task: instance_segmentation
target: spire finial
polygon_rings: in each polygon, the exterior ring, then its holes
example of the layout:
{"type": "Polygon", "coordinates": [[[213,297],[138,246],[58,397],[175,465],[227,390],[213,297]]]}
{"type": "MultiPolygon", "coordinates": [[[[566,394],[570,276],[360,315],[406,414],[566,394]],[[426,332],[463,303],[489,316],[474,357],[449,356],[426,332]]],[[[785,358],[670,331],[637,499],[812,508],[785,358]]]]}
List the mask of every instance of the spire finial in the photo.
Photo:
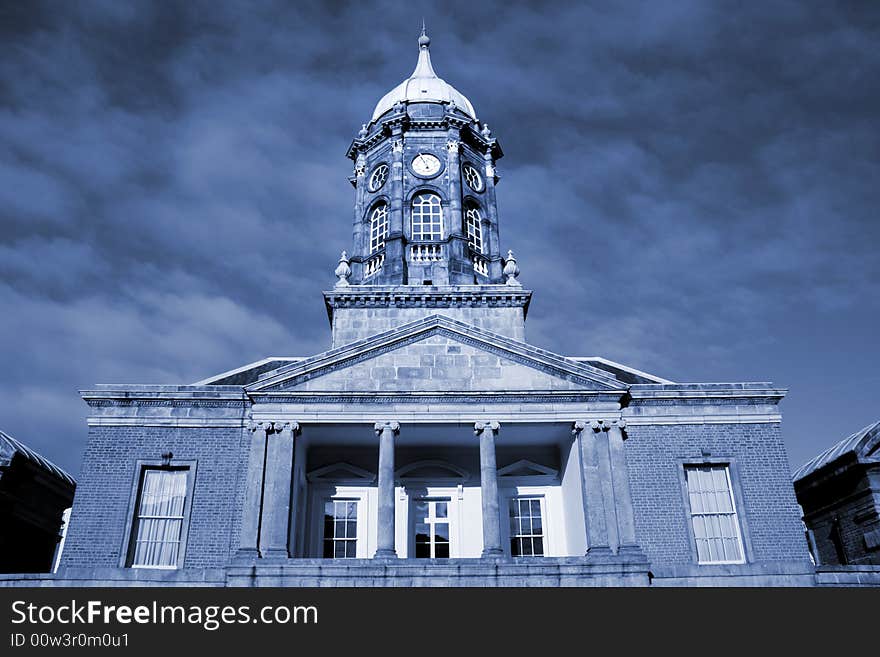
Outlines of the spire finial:
{"type": "Polygon", "coordinates": [[[430,38],[427,36],[426,31],[425,21],[423,17],[422,21],[422,25],[421,34],[418,40],[419,46],[421,48],[428,48],[430,44],[430,38]]]}

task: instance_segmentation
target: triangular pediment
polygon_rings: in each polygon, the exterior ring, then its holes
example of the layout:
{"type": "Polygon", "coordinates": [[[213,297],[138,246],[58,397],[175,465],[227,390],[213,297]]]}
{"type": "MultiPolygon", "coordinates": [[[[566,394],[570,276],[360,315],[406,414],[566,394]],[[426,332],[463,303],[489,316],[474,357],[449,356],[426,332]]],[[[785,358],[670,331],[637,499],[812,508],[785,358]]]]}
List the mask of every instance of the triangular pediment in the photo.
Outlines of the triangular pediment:
{"type": "Polygon", "coordinates": [[[489,331],[439,315],[432,316],[289,365],[264,375],[245,389],[249,392],[384,392],[465,391],[469,392],[512,391],[620,391],[626,387],[607,372],[489,331]]]}
{"type": "Polygon", "coordinates": [[[341,462],[332,464],[313,470],[307,474],[307,479],[313,483],[327,482],[332,483],[369,484],[375,481],[375,474],[363,469],[345,462],[341,462]]]}
{"type": "Polygon", "coordinates": [[[497,473],[499,478],[541,477],[555,479],[558,475],[558,471],[554,469],[525,459],[521,459],[507,466],[498,469],[497,473]]]}

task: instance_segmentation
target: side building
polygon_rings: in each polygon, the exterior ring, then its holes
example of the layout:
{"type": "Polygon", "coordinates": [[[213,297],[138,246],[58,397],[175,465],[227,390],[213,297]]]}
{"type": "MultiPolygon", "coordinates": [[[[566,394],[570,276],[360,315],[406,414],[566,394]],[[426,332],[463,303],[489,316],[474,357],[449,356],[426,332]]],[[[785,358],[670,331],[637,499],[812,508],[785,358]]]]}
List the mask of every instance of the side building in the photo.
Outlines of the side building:
{"type": "Polygon", "coordinates": [[[804,523],[810,536],[815,560],[820,565],[880,565],[880,420],[860,429],[823,452],[797,470],[793,477],[797,498],[803,510],[804,523]]]}
{"type": "Polygon", "coordinates": [[[69,474],[5,432],[0,431],[0,573],[47,573],[52,571],[55,554],[62,536],[64,514],[73,501],[76,482],[69,474]]]}

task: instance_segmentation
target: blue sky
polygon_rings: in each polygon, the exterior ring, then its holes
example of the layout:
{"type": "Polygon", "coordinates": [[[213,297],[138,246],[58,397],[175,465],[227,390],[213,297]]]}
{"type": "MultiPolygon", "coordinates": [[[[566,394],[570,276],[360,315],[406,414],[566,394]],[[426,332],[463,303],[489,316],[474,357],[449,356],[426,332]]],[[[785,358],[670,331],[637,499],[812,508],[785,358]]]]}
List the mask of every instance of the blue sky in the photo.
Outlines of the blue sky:
{"type": "Polygon", "coordinates": [[[568,355],[600,355],[679,382],[770,381],[790,391],[783,403],[783,429],[792,468],[879,416],[880,360],[876,328],[880,319],[880,125],[880,5],[872,3],[780,2],[697,2],[512,3],[508,2],[183,2],[9,2],[0,7],[0,262],[0,426],[76,475],[86,438],[86,408],[76,392],[98,383],[188,383],[266,356],[309,355],[329,347],[329,330],[320,291],[331,286],[339,250],[349,248],[352,193],[345,150],[382,95],[412,72],[422,15],[427,21],[435,70],[467,96],[504,146],[498,191],[502,247],[516,251],[524,285],[535,291],[526,331],[528,342],[568,355]]]}

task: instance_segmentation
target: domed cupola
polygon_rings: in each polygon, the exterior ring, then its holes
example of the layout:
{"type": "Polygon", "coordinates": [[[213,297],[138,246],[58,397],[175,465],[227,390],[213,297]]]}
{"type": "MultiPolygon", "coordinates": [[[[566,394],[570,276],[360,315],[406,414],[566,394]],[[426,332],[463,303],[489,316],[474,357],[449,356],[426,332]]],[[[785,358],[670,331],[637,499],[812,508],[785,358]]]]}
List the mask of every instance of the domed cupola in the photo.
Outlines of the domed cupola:
{"type": "Polygon", "coordinates": [[[419,45],[419,55],[417,64],[411,76],[402,82],[383,97],[376,106],[372,115],[371,122],[375,121],[387,112],[393,109],[395,104],[399,102],[410,103],[440,103],[445,104],[452,103],[472,119],[477,120],[475,111],[470,101],[460,92],[437,75],[433,68],[429,51],[430,39],[427,35],[423,26],[421,35],[418,41],[419,45]]]}

